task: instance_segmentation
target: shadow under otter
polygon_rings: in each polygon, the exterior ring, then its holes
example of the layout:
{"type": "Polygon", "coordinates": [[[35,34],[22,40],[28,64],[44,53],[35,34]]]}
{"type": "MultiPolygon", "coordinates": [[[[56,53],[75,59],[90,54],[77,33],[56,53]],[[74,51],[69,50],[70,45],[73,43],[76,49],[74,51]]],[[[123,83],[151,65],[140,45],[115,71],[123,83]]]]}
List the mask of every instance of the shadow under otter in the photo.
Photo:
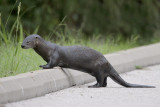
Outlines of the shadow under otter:
{"type": "Polygon", "coordinates": [[[25,49],[32,48],[48,63],[45,65],[39,65],[44,69],[50,69],[56,66],[62,67],[65,68],[69,68],[82,71],[83,72],[87,73],[95,77],[97,81],[98,82],[94,85],[88,87],[95,87],[93,88],[100,87],[106,87],[107,85],[107,77],[109,77],[117,83],[125,87],[136,88],[156,88],[153,86],[141,85],[126,83],[128,82],[124,81],[112,66],[103,55],[99,52],[90,48],[81,46],[60,46],[44,40],[43,38],[36,34],[33,34],[25,38],[21,46],[21,47],[25,49]]]}

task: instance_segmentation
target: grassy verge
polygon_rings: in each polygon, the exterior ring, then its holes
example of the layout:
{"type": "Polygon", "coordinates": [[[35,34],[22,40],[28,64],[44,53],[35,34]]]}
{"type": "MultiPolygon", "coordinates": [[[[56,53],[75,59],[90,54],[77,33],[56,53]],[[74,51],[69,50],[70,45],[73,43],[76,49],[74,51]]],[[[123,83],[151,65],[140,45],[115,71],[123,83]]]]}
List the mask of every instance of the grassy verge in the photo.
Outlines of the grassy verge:
{"type": "MultiPolygon", "coordinates": [[[[38,67],[40,66],[38,65],[46,64],[46,63],[39,55],[35,53],[33,49],[26,49],[28,50],[23,49],[20,47],[21,43],[11,43],[7,44],[3,43],[0,46],[0,77],[4,77],[21,73],[42,69],[38,67]]],[[[113,52],[121,50],[130,48],[138,46],[137,45],[136,40],[134,39],[123,41],[122,41],[118,39],[114,40],[110,38],[112,37],[104,38],[89,38],[87,39],[83,37],[83,38],[74,37],[71,35],[66,35],[68,36],[62,35],[58,38],[60,39],[54,40],[52,39],[51,41],[57,44],[64,45],[80,45],[87,46],[96,50],[99,51],[104,54],[113,52]]]]}

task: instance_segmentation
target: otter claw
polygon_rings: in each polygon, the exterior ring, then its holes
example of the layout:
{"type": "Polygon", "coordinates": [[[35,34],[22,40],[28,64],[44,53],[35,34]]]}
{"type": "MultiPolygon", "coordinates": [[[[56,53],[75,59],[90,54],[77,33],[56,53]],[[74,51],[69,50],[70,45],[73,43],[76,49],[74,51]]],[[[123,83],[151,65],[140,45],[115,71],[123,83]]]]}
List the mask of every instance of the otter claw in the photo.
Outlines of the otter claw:
{"type": "Polygon", "coordinates": [[[43,65],[38,66],[42,68],[43,68],[43,65]]]}
{"type": "Polygon", "coordinates": [[[88,88],[96,88],[100,87],[99,84],[100,83],[97,83],[91,86],[88,86],[88,88]]]}
{"type": "Polygon", "coordinates": [[[39,67],[43,68],[44,69],[50,69],[48,65],[40,65],[39,67]]]}

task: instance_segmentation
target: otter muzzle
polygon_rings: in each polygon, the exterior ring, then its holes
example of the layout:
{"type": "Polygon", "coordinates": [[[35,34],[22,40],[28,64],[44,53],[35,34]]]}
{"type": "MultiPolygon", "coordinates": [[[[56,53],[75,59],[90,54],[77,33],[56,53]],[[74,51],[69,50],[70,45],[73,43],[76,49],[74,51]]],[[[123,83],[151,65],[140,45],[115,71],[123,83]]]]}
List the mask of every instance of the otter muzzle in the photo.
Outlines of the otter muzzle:
{"type": "Polygon", "coordinates": [[[25,48],[25,46],[23,45],[20,46],[23,48],[25,48]]]}

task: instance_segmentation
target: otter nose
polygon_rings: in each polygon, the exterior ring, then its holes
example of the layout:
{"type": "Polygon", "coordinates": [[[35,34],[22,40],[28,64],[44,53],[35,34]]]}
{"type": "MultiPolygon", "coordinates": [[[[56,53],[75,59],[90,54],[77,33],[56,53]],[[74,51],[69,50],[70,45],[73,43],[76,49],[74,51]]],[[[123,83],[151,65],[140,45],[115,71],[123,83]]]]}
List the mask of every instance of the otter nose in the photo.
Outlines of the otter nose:
{"type": "Polygon", "coordinates": [[[22,45],[20,46],[23,48],[26,46],[22,45]]]}

